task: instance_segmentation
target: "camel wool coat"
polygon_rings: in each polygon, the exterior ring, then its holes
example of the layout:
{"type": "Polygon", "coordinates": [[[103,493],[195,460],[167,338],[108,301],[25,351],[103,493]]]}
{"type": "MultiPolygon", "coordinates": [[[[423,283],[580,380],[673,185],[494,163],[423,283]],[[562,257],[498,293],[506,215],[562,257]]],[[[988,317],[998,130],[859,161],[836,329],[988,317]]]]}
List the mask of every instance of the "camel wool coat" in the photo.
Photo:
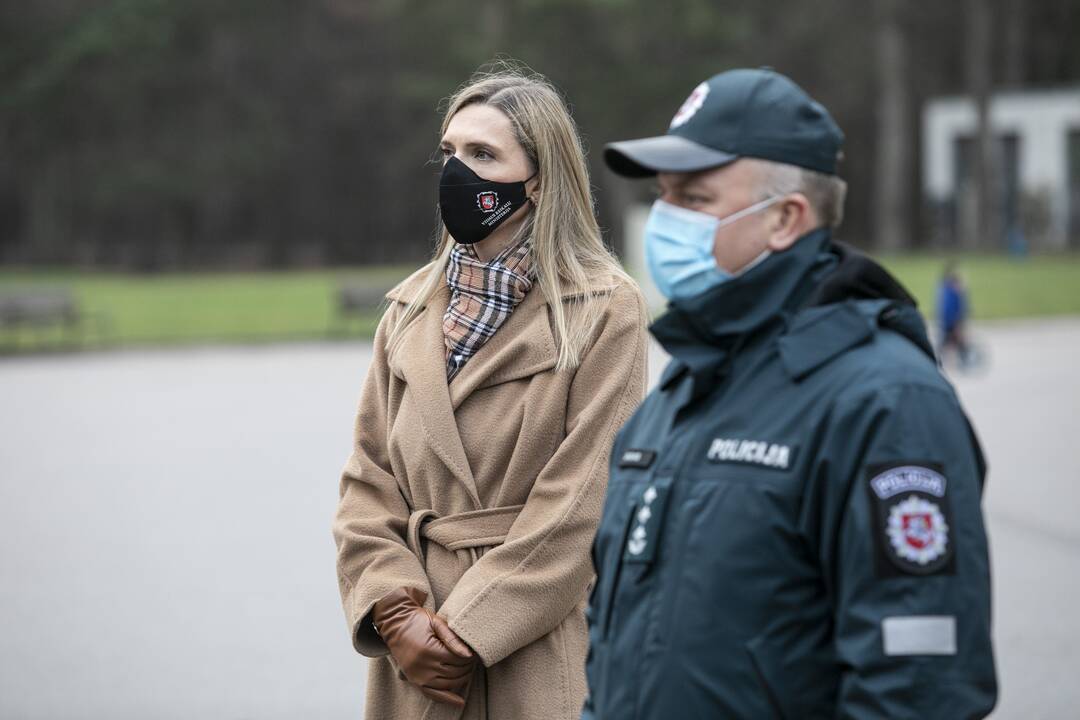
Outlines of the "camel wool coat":
{"type": "MultiPolygon", "coordinates": [[[[547,301],[537,285],[447,386],[442,321],[451,293],[444,284],[392,348],[386,348],[386,330],[417,291],[429,264],[386,295],[390,303],[376,334],[373,360],[363,386],[352,453],[343,472],[333,531],[338,551],[337,571],[346,618],[356,651],[370,657],[366,717],[372,720],[578,720],[586,691],[584,669],[588,640],[584,610],[593,573],[589,549],[600,518],[614,436],[642,399],[646,382],[646,308],[637,287],[614,278],[592,290],[606,303],[602,321],[576,370],[555,372],[556,348],[547,301]],[[437,611],[480,658],[461,710],[428,699],[402,677],[367,616],[378,599],[401,586],[428,592],[427,606],[437,611]]],[[[576,297],[568,293],[559,302],[572,303],[576,297]]]]}

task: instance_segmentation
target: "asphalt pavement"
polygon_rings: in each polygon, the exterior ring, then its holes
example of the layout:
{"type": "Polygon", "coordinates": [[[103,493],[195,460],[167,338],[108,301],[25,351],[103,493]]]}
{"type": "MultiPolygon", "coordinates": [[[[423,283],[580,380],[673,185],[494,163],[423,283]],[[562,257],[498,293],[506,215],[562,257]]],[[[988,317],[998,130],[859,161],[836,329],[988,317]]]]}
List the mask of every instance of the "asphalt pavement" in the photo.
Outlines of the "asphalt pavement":
{"type": "MultiPolygon", "coordinates": [[[[365,663],[350,647],[338,596],[330,531],[339,474],[348,452],[355,406],[371,350],[363,343],[127,352],[0,359],[0,717],[7,719],[340,719],[361,717],[365,663]]],[[[988,368],[955,380],[987,450],[991,470],[985,501],[994,563],[996,643],[1003,694],[996,718],[1063,720],[1080,716],[1080,620],[1074,609],[1080,594],[1080,467],[1074,455],[1080,444],[1080,318],[984,326],[978,336],[990,354],[988,368]]],[[[650,370],[655,381],[664,359],[655,347],[650,370]]]]}

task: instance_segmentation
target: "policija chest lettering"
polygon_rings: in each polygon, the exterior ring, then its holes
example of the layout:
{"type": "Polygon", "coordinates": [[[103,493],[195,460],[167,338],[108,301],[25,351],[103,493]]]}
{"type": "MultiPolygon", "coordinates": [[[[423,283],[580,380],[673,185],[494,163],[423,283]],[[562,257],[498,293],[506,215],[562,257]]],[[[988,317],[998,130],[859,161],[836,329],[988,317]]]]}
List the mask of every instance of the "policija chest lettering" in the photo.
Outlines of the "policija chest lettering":
{"type": "Polygon", "coordinates": [[[794,449],[787,445],[756,440],[740,439],[715,438],[710,445],[706,457],[712,463],[739,463],[757,465],[772,469],[783,470],[789,469],[794,460],[794,449]]]}

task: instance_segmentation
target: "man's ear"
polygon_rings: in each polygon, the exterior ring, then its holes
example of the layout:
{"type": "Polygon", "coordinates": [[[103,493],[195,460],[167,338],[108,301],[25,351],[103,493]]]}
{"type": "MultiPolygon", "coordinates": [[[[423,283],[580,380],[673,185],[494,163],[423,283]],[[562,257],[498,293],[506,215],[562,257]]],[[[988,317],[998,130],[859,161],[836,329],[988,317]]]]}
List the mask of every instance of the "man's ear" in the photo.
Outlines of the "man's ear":
{"type": "Polygon", "coordinates": [[[787,250],[797,240],[812,229],[814,224],[814,213],[809,201],[803,193],[793,193],[788,195],[773,208],[770,214],[768,247],[775,252],[787,250]]]}

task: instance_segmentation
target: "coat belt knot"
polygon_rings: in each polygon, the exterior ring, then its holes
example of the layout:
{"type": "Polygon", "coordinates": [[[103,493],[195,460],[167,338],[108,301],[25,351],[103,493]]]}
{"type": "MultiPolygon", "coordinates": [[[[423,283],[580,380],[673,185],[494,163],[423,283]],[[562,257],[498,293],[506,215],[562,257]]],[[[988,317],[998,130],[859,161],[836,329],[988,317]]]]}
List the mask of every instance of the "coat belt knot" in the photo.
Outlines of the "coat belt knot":
{"type": "Polygon", "coordinates": [[[428,574],[434,596],[434,607],[439,607],[463,573],[482,556],[485,550],[502,544],[524,505],[519,504],[440,516],[436,511],[429,509],[415,511],[410,514],[406,537],[409,548],[420,560],[428,574]]]}
{"type": "Polygon", "coordinates": [[[491,547],[501,545],[524,505],[514,505],[440,516],[433,510],[417,510],[410,515],[408,529],[409,548],[423,560],[424,554],[420,542],[421,538],[437,543],[448,550],[491,547]]]}

